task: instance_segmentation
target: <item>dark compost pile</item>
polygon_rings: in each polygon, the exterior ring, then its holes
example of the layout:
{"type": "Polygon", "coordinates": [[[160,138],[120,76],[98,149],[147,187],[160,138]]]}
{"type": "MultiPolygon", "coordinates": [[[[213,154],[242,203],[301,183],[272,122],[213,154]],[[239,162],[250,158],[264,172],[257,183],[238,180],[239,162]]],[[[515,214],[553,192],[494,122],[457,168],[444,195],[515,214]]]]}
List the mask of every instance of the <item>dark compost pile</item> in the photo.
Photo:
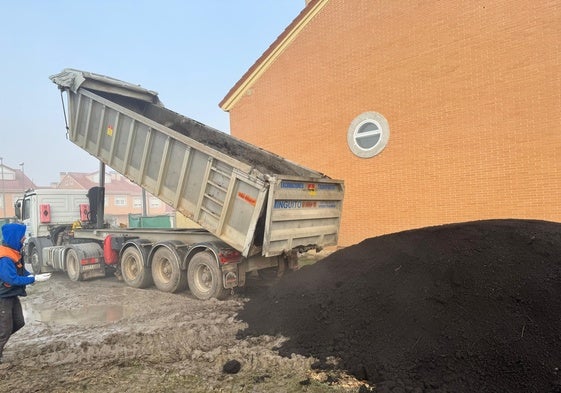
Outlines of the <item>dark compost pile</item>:
{"type": "Polygon", "coordinates": [[[336,366],[371,384],[379,392],[561,392],[561,379],[558,373],[561,366],[561,224],[543,221],[523,220],[488,220],[419,229],[367,239],[359,244],[338,251],[321,261],[284,277],[261,296],[250,299],[238,317],[249,325],[239,336],[280,334],[289,338],[278,351],[288,357],[293,353],[316,357],[320,368],[333,367],[333,358],[337,361],[336,366]]]}

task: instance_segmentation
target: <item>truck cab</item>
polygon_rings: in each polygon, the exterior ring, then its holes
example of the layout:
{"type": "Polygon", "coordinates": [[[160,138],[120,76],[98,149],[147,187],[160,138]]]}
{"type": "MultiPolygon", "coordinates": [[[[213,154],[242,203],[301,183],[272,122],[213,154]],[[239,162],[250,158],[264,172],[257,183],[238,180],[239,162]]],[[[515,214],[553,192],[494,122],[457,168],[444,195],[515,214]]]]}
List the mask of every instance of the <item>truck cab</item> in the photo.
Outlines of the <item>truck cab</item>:
{"type": "Polygon", "coordinates": [[[61,243],[63,234],[68,232],[73,226],[78,225],[83,221],[87,221],[89,216],[89,202],[86,191],[82,190],[58,189],[39,189],[26,191],[24,195],[16,201],[15,206],[16,216],[20,222],[26,225],[26,242],[23,250],[35,273],[52,270],[42,264],[43,256],[41,251],[61,243]]]}
{"type": "Polygon", "coordinates": [[[15,207],[16,215],[21,222],[27,226],[26,238],[42,237],[50,236],[52,228],[62,225],[71,225],[78,220],[86,221],[89,213],[89,202],[86,191],[82,190],[56,189],[40,189],[36,190],[29,190],[20,198],[16,202],[15,207]]]}

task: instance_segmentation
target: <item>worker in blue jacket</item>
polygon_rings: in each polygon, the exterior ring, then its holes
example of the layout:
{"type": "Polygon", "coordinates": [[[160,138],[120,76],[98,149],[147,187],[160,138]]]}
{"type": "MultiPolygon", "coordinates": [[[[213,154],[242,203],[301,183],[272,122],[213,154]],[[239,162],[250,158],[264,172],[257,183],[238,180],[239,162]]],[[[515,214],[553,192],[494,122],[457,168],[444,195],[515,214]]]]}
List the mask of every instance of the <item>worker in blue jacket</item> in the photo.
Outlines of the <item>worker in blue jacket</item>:
{"type": "MultiPolygon", "coordinates": [[[[35,282],[36,277],[26,270],[21,252],[22,247],[25,240],[25,233],[26,229],[25,225],[17,223],[9,223],[2,226],[2,231],[3,241],[0,247],[0,363],[2,360],[2,355],[4,347],[11,335],[23,327],[25,323],[21,304],[19,298],[21,296],[26,296],[26,286],[35,282]]],[[[49,277],[42,275],[42,280],[49,277]]]]}

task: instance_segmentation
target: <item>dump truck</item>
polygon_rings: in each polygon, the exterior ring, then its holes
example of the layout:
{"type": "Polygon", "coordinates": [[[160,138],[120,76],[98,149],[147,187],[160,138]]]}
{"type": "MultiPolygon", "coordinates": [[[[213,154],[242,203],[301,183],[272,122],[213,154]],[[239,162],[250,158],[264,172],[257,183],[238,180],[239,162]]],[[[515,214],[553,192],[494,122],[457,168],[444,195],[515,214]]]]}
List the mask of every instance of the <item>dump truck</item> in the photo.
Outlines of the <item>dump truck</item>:
{"type": "Polygon", "coordinates": [[[168,109],[163,105],[155,91],[103,75],[72,69],[66,69],[50,78],[60,89],[68,139],[100,161],[100,185],[89,191],[90,209],[88,220],[65,228],[68,233],[59,235],[63,240],[34,253],[32,241],[27,244],[26,252],[42,260],[36,262],[39,271],[53,267],[55,258],[60,269],[73,272],[71,279],[80,280],[111,265],[128,285],[140,288],[154,284],[160,291],[175,292],[188,288],[195,297],[202,299],[223,298],[236,287],[244,286],[248,273],[274,270],[278,274],[298,267],[298,256],[305,252],[337,245],[344,192],[344,182],[305,167],[168,109]],[[103,219],[104,174],[105,164],[200,225],[201,229],[164,229],[150,230],[146,228],[122,229],[108,228],[103,219]]]}

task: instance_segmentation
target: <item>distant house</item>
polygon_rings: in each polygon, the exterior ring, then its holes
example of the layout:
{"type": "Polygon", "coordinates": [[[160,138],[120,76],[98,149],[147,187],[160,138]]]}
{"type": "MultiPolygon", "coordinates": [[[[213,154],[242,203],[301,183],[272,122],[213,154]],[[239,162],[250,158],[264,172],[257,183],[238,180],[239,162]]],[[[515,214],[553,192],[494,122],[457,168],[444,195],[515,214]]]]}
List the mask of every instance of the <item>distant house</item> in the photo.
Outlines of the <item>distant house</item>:
{"type": "Polygon", "coordinates": [[[36,187],[34,183],[26,176],[22,170],[14,169],[3,164],[3,161],[0,165],[0,216],[4,218],[15,217],[15,212],[14,205],[17,199],[21,197],[27,189],[31,189],[36,187]]]}
{"type": "MultiPolygon", "coordinates": [[[[128,214],[143,214],[143,199],[142,188],[128,180],[127,178],[115,172],[108,172],[105,177],[105,202],[104,211],[106,220],[115,225],[128,225],[128,214]]],[[[60,173],[60,181],[56,184],[54,188],[65,189],[84,189],[85,194],[91,188],[99,185],[99,172],[88,173],[66,172],[60,173]]],[[[149,215],[175,214],[173,209],[152,195],[146,193],[146,214],[149,215]]]]}
{"type": "Polygon", "coordinates": [[[561,1],[506,1],[478,2],[326,0],[312,0],[278,38],[232,88],[219,105],[230,114],[230,128],[233,135],[299,163],[345,181],[346,189],[340,245],[350,245],[368,237],[414,228],[446,223],[496,218],[517,218],[561,221],[561,66],[560,55],[561,29],[561,1]]]}

